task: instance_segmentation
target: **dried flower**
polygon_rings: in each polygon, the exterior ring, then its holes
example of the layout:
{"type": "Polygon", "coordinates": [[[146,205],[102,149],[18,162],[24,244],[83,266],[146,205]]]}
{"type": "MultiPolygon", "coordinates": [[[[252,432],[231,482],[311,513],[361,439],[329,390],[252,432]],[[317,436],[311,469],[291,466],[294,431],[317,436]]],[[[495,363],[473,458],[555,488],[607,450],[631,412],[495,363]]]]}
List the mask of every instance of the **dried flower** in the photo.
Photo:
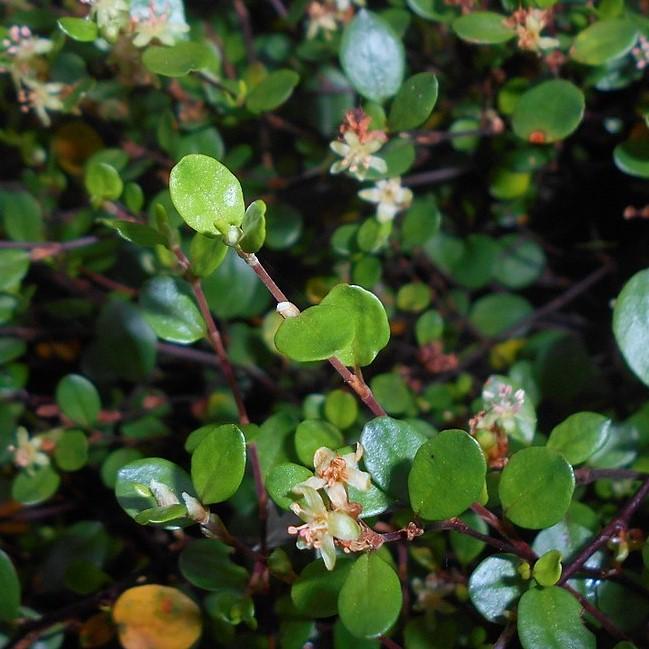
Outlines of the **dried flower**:
{"type": "Polygon", "coordinates": [[[548,24],[551,14],[550,10],[546,10],[531,8],[525,9],[521,8],[516,11],[505,21],[505,25],[516,30],[518,38],[518,47],[522,49],[536,52],[557,47],[559,43],[557,39],[549,37],[542,37],[541,32],[548,24]]]}

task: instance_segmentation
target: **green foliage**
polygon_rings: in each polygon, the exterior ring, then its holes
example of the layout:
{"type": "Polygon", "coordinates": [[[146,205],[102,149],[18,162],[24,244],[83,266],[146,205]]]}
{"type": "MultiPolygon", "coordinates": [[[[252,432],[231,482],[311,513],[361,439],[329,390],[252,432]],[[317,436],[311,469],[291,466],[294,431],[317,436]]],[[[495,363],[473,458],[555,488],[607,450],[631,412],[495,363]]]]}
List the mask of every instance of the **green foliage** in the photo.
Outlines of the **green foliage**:
{"type": "Polygon", "coordinates": [[[462,16],[456,19],[452,25],[454,31],[461,39],[471,43],[482,44],[496,44],[503,43],[513,38],[515,34],[514,30],[506,25],[504,16],[493,12],[483,11],[485,12],[477,11],[462,16]]]}

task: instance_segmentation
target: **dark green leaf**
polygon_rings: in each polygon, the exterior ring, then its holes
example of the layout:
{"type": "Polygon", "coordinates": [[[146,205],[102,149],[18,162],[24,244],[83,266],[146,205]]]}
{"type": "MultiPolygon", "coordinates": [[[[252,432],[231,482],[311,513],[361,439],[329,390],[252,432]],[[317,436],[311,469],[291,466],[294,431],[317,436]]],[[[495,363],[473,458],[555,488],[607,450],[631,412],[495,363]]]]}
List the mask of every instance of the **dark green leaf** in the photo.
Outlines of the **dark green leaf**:
{"type": "Polygon", "coordinates": [[[273,110],[288,100],[299,80],[299,75],[292,70],[284,69],[273,72],[254,87],[246,99],[246,106],[252,113],[260,113],[273,110]]]}
{"type": "Polygon", "coordinates": [[[88,427],[94,424],[101,409],[101,403],[99,395],[93,384],[86,378],[77,374],[70,374],[61,379],[56,388],[56,400],[59,407],[65,415],[78,424],[88,427]]]}
{"type": "Polygon", "coordinates": [[[397,131],[415,129],[427,120],[435,106],[438,94],[438,83],[435,75],[429,72],[423,72],[414,75],[404,81],[391,106],[388,121],[390,130],[397,131]]]}

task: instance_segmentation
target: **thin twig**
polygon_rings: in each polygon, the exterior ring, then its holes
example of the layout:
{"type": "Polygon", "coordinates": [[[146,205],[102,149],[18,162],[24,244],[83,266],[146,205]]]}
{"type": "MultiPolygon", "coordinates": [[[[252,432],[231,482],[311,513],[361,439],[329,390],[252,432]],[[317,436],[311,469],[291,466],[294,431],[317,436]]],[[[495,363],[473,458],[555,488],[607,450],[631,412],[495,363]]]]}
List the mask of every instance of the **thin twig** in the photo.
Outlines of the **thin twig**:
{"type": "Polygon", "coordinates": [[[609,523],[575,558],[563,571],[562,575],[559,581],[559,585],[564,585],[576,572],[580,570],[592,555],[602,547],[621,530],[626,528],[631,517],[640,506],[645,498],[649,493],[649,479],[647,479],[633,496],[629,500],[619,514],[612,519],[609,523]]]}
{"type": "Polygon", "coordinates": [[[589,484],[598,480],[606,479],[617,480],[638,480],[648,478],[648,473],[629,469],[601,469],[584,467],[575,470],[575,476],[577,484],[589,484]]]}
{"type": "Polygon", "coordinates": [[[496,642],[493,646],[493,649],[506,649],[509,643],[513,638],[516,632],[517,627],[515,622],[509,622],[498,638],[496,642]]]}

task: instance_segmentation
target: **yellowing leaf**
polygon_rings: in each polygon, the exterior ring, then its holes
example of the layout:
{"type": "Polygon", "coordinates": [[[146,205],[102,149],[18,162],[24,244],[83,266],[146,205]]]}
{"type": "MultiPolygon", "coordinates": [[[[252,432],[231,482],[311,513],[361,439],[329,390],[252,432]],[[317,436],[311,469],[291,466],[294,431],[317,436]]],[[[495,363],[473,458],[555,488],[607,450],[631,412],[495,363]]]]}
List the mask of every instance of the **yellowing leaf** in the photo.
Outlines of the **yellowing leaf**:
{"type": "Polygon", "coordinates": [[[200,610],[196,603],[176,588],[152,584],[132,588],[124,592],[115,603],[113,610],[113,619],[117,626],[121,645],[126,649],[189,649],[197,640],[201,634],[202,624],[200,610]]]}

